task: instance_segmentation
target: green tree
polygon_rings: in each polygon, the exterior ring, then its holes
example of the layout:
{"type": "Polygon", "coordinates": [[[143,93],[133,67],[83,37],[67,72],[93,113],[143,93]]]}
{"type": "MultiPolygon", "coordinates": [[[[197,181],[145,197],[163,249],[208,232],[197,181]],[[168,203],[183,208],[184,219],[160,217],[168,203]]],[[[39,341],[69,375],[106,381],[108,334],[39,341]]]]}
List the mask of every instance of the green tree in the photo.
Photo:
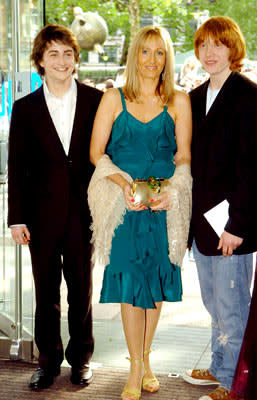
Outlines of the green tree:
{"type": "Polygon", "coordinates": [[[182,52],[193,48],[193,37],[196,27],[197,16],[204,10],[209,10],[210,16],[215,15],[226,15],[235,19],[241,27],[246,40],[248,57],[253,59],[257,57],[256,41],[257,21],[255,17],[257,14],[257,0],[146,0],[62,0],[46,0],[46,19],[48,23],[59,23],[69,26],[73,19],[73,9],[76,5],[80,7],[85,11],[93,11],[97,12],[106,20],[110,35],[115,35],[118,29],[124,34],[126,39],[123,53],[122,62],[124,65],[127,50],[131,36],[135,34],[144,15],[148,14],[160,18],[161,24],[167,28],[170,33],[177,52],[182,52]]]}
{"type": "Polygon", "coordinates": [[[239,25],[244,35],[246,43],[247,52],[247,56],[252,59],[256,59],[257,57],[256,35],[257,27],[257,21],[256,17],[257,13],[257,0],[218,0],[214,1],[206,0],[194,0],[188,8],[192,10],[192,13],[202,11],[207,8],[210,12],[210,16],[219,15],[225,15],[230,17],[234,19],[239,25]]]}
{"type": "Polygon", "coordinates": [[[175,48],[178,52],[182,52],[186,50],[192,49],[192,37],[194,30],[191,20],[194,18],[191,13],[189,8],[186,5],[184,0],[141,0],[140,3],[141,6],[140,11],[140,15],[142,16],[146,13],[158,17],[160,17],[161,23],[164,26],[169,30],[175,48]]]}
{"type": "Polygon", "coordinates": [[[114,35],[117,31],[119,29],[126,32],[129,30],[129,17],[126,6],[118,7],[116,3],[125,3],[126,0],[109,1],[103,0],[62,0],[64,1],[56,0],[46,0],[46,23],[58,23],[70,26],[74,18],[73,11],[73,7],[81,7],[85,12],[87,11],[98,12],[107,22],[110,35],[114,35]]]}

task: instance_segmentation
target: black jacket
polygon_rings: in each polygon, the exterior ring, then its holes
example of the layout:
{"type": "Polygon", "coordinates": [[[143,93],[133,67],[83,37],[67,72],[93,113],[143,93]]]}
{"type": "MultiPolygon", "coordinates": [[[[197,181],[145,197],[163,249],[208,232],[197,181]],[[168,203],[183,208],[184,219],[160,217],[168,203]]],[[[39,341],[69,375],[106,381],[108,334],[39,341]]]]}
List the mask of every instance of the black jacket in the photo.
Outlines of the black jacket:
{"type": "Polygon", "coordinates": [[[256,162],[257,152],[257,85],[239,73],[233,71],[224,84],[206,116],[206,97],[209,80],[190,93],[193,117],[192,164],[193,188],[193,206],[190,239],[194,237],[199,250],[205,255],[217,255],[222,253],[217,250],[219,238],[205,218],[203,214],[225,199],[229,202],[229,218],[225,227],[225,231],[243,238],[243,244],[233,253],[238,254],[244,254],[256,251],[257,247],[257,236],[256,232],[257,224],[256,212],[257,204],[256,190],[257,186],[257,166],[256,162]]]}
{"type": "Polygon", "coordinates": [[[45,100],[42,86],[37,90],[14,103],[11,120],[9,141],[8,176],[8,225],[19,224],[26,224],[35,236],[38,231],[63,230],[69,210],[70,199],[75,200],[85,222],[89,225],[90,219],[87,201],[87,188],[93,168],[89,161],[89,145],[94,117],[103,92],[77,82],[77,97],[76,108],[69,152],[68,156],[66,155],[48,110],[45,100]]]}

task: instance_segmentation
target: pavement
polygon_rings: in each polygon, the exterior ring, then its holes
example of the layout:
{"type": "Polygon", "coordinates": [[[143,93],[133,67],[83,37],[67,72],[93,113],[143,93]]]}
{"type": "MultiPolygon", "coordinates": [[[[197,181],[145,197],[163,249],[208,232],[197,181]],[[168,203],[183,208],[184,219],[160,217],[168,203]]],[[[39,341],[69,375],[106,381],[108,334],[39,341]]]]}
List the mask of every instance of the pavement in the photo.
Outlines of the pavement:
{"type": "MultiPolygon", "coordinates": [[[[183,263],[182,273],[183,293],[183,301],[174,303],[164,303],[160,319],[152,345],[151,362],[155,372],[167,374],[171,372],[180,375],[184,370],[195,366],[204,367],[208,366],[210,361],[210,348],[209,344],[210,334],[210,318],[201,301],[200,291],[195,263],[189,260],[188,254],[186,254],[183,263]]],[[[95,266],[93,273],[93,318],[95,342],[95,350],[92,361],[98,366],[115,368],[127,370],[129,366],[126,358],[128,354],[121,322],[120,304],[99,304],[99,299],[102,282],[103,270],[100,266],[95,266]]],[[[4,280],[0,280],[0,292],[7,294],[0,306],[0,310],[11,316],[15,313],[14,301],[15,295],[15,248],[10,237],[10,232],[7,228],[4,239],[5,253],[0,243],[0,252],[5,264],[5,268],[0,274],[4,276],[4,280]]],[[[28,332],[33,332],[34,328],[33,316],[35,307],[33,282],[28,248],[22,247],[23,265],[22,264],[23,306],[23,322],[28,332]]],[[[68,333],[67,314],[68,309],[66,284],[63,279],[61,290],[62,334],[64,345],[68,342],[69,335],[68,333]]]]}
{"type": "MultiPolygon", "coordinates": [[[[188,254],[186,254],[183,263],[182,271],[183,293],[183,301],[174,303],[164,302],[160,319],[152,345],[151,361],[154,371],[167,374],[169,373],[180,374],[186,369],[191,368],[197,365],[200,367],[208,367],[210,362],[210,318],[203,305],[201,299],[199,285],[195,263],[189,260],[188,254]]],[[[95,266],[93,273],[93,313],[95,344],[95,350],[92,361],[97,365],[117,368],[128,369],[129,365],[126,359],[128,353],[122,327],[120,308],[120,304],[98,304],[102,282],[103,270],[100,266],[95,266]]],[[[62,289],[62,335],[64,343],[68,341],[67,318],[66,286],[63,282],[62,289]]]]}
{"type": "MultiPolygon", "coordinates": [[[[35,369],[34,365],[26,363],[14,361],[0,361],[0,399],[3,400],[117,400],[121,398],[121,394],[128,375],[125,371],[106,368],[99,368],[94,371],[94,381],[87,387],[72,385],[69,380],[70,374],[70,369],[62,367],[61,371],[61,375],[56,378],[54,383],[49,389],[34,391],[28,388],[28,384],[31,376],[35,369]]],[[[202,387],[190,385],[182,380],[182,378],[170,378],[164,374],[157,374],[160,384],[160,390],[156,393],[150,393],[143,391],[141,399],[164,400],[198,400],[200,396],[207,393],[213,389],[210,387],[202,387]]]]}

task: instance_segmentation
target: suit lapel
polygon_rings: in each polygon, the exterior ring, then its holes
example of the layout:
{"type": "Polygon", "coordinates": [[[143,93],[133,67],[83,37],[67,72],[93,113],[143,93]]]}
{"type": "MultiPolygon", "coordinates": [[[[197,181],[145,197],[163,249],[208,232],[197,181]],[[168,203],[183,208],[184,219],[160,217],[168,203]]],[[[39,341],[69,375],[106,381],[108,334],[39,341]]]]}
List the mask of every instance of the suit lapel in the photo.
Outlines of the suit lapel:
{"type": "Polygon", "coordinates": [[[81,135],[85,134],[84,129],[86,128],[85,123],[87,119],[89,111],[89,107],[87,102],[85,96],[83,96],[83,91],[81,85],[83,84],[81,84],[76,81],[77,85],[77,95],[76,108],[75,112],[72,132],[69,150],[69,156],[74,151],[76,151],[77,143],[80,143],[80,139],[81,135]]]}
{"type": "Polygon", "coordinates": [[[206,109],[207,91],[209,83],[209,79],[207,82],[206,81],[202,87],[201,93],[199,94],[199,98],[197,106],[198,114],[199,119],[203,121],[206,119],[206,109]]]}
{"type": "Polygon", "coordinates": [[[62,144],[53,122],[49,111],[46,103],[42,85],[39,89],[37,93],[37,96],[35,104],[37,114],[39,114],[39,110],[42,118],[38,123],[39,129],[42,133],[44,136],[48,136],[51,142],[51,145],[56,147],[57,150],[58,148],[58,152],[62,152],[65,157],[66,157],[66,153],[65,152],[62,144]]]}
{"type": "MultiPolygon", "coordinates": [[[[77,87],[77,93],[76,106],[71,137],[70,145],[69,149],[68,156],[75,152],[80,142],[81,135],[85,134],[86,125],[85,121],[87,121],[90,110],[90,106],[85,95],[85,90],[83,90],[81,84],[76,81],[77,87]]],[[[58,151],[62,153],[66,157],[67,157],[60,139],[53,122],[46,103],[45,98],[43,91],[43,86],[42,86],[34,93],[36,97],[35,106],[35,111],[41,111],[42,120],[38,121],[39,129],[43,135],[47,135],[52,146],[54,145],[58,151]]]]}
{"type": "Polygon", "coordinates": [[[81,103],[82,103],[80,87],[77,81],[76,80],[77,87],[77,91],[76,106],[74,115],[74,119],[72,129],[70,144],[69,150],[69,154],[71,153],[72,149],[75,145],[80,133],[80,129],[79,129],[82,125],[81,120],[83,112],[82,114],[80,111],[81,103]]]}
{"type": "Polygon", "coordinates": [[[207,81],[203,87],[202,97],[200,101],[199,109],[201,113],[201,115],[203,122],[203,126],[205,130],[206,128],[206,124],[211,124],[213,120],[219,118],[223,113],[222,114],[220,110],[224,108],[224,104],[228,104],[225,100],[226,96],[231,92],[228,90],[235,75],[236,74],[232,72],[223,85],[214,101],[207,114],[206,113],[207,90],[209,84],[209,80],[207,81]]]}

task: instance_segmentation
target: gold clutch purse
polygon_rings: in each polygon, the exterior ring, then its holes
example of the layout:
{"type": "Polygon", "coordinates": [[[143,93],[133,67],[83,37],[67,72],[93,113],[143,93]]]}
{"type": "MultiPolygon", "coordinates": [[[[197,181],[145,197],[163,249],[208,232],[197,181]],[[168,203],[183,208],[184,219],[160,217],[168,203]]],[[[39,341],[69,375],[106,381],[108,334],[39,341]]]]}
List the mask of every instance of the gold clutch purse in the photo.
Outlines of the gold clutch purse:
{"type": "Polygon", "coordinates": [[[141,179],[137,179],[132,182],[132,189],[133,197],[135,200],[135,204],[143,204],[148,207],[154,203],[149,201],[151,200],[149,199],[154,199],[156,196],[165,191],[165,188],[169,185],[169,181],[168,179],[160,178],[156,178],[152,176],[149,177],[149,178],[145,180],[141,179]]]}

